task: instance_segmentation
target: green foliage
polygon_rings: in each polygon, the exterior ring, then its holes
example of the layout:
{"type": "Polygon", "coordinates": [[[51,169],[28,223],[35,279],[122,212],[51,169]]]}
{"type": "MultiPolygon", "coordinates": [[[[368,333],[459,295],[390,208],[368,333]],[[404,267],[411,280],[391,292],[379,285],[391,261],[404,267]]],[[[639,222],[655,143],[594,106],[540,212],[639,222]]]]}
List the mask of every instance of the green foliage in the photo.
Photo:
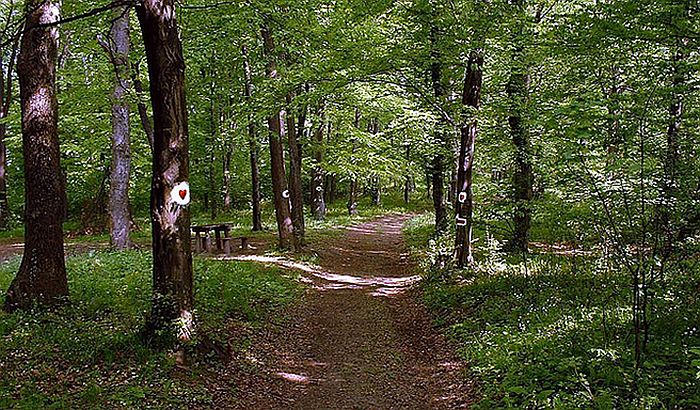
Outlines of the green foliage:
{"type": "MultiPolygon", "coordinates": [[[[131,251],[127,252],[94,252],[69,258],[67,264],[71,294],[69,303],[51,310],[34,310],[9,314],[0,312],[0,358],[0,408],[57,408],[210,406],[212,400],[203,380],[197,377],[198,371],[217,366],[205,357],[196,356],[193,365],[195,373],[173,378],[174,359],[170,353],[153,351],[143,345],[139,336],[151,297],[151,257],[149,252],[131,251]]],[[[199,334],[210,334],[215,341],[233,321],[252,324],[268,319],[299,294],[299,284],[294,278],[285,276],[278,269],[261,267],[252,263],[223,262],[195,258],[196,317],[199,334]]],[[[0,288],[6,289],[18,268],[19,260],[15,259],[0,265],[0,288]]],[[[244,342],[244,340],[218,340],[223,344],[244,342]]]]}
{"type": "MultiPolygon", "coordinates": [[[[631,292],[626,274],[608,270],[605,260],[580,256],[532,255],[527,260],[499,253],[497,246],[493,246],[475,269],[452,273],[448,276],[426,275],[429,279],[424,285],[425,302],[458,345],[460,354],[469,362],[471,374],[480,380],[481,399],[476,408],[601,408],[694,408],[700,405],[700,387],[697,376],[697,349],[700,344],[697,319],[700,315],[700,304],[695,291],[700,283],[700,271],[695,264],[685,264],[668,273],[669,279],[654,306],[651,338],[647,347],[647,358],[641,369],[635,369],[633,352],[630,348],[631,310],[629,303],[631,292]]],[[[430,234],[428,216],[421,216],[408,223],[405,232],[415,251],[432,252],[425,246],[430,234]]]]}

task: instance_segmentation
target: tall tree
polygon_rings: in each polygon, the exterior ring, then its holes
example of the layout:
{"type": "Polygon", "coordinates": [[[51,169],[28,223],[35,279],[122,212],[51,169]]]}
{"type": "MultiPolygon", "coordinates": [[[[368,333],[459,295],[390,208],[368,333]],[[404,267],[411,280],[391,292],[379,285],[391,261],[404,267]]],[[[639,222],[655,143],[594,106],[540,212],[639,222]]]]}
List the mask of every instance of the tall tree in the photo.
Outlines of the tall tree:
{"type": "MultiPolygon", "coordinates": [[[[445,133],[440,128],[440,124],[438,124],[438,128],[435,133],[439,146],[437,147],[438,151],[433,157],[431,165],[431,180],[433,204],[435,215],[435,224],[436,232],[440,233],[445,231],[447,227],[447,213],[445,201],[445,158],[444,151],[446,146],[445,133]]],[[[432,25],[430,31],[431,53],[430,77],[434,95],[439,105],[445,96],[445,91],[442,84],[442,71],[441,54],[438,47],[438,30],[436,26],[432,25]]]]}
{"type": "Polygon", "coordinates": [[[25,183],[25,248],[19,271],[9,287],[5,301],[5,309],[9,311],[30,306],[36,302],[48,304],[68,295],[68,287],[65,265],[62,223],[66,207],[65,186],[60,165],[60,153],[58,135],[58,104],[56,94],[56,69],[58,38],[59,32],[57,26],[47,27],[39,25],[58,21],[60,13],[60,3],[52,0],[31,0],[26,3],[26,19],[17,66],[20,87],[25,183]]]}
{"type": "Polygon", "coordinates": [[[459,159],[457,171],[457,188],[456,215],[457,219],[456,234],[456,259],[459,267],[473,263],[472,241],[473,219],[473,195],[472,182],[475,148],[475,143],[477,135],[477,121],[474,116],[480,105],[484,58],[481,50],[472,50],[469,55],[465,77],[462,98],[462,104],[470,110],[461,121],[460,132],[459,159]]]}
{"type": "Polygon", "coordinates": [[[5,228],[9,214],[9,208],[7,191],[8,186],[7,177],[7,147],[5,143],[5,138],[7,134],[7,124],[3,120],[7,117],[12,101],[12,89],[13,81],[12,74],[16,56],[17,45],[16,40],[12,45],[12,51],[6,64],[2,60],[4,56],[0,53],[0,228],[5,228]]]}
{"type": "Polygon", "coordinates": [[[130,67],[128,62],[130,41],[129,12],[129,7],[121,7],[114,10],[115,14],[110,31],[109,40],[105,42],[100,39],[101,44],[108,54],[115,73],[115,84],[112,96],[112,111],[111,115],[112,131],[112,153],[109,182],[109,224],[111,245],[115,249],[121,250],[131,248],[130,232],[131,222],[128,193],[131,167],[129,105],[127,101],[128,84],[130,67]]]}
{"type": "MultiPolygon", "coordinates": [[[[357,214],[357,196],[358,184],[357,177],[355,171],[351,176],[349,189],[348,196],[348,200],[347,204],[348,214],[352,216],[357,214]]],[[[359,130],[361,118],[361,114],[359,109],[355,109],[355,115],[354,126],[356,130],[359,130]]],[[[358,143],[357,137],[352,137],[352,144],[351,161],[354,162],[355,161],[354,156],[356,152],[358,143]]]]}
{"type": "MultiPolygon", "coordinates": [[[[251,174],[252,192],[252,196],[251,200],[252,204],[252,215],[253,231],[262,231],[261,204],[260,171],[259,172],[258,157],[259,151],[257,131],[255,122],[251,114],[248,119],[248,136],[251,174]]],[[[247,46],[243,45],[241,50],[244,60],[245,94],[246,100],[251,101],[253,88],[252,75],[249,60],[247,46]]]]}
{"type": "MultiPolygon", "coordinates": [[[[284,157],[283,141],[285,132],[283,116],[285,112],[276,110],[268,119],[270,157],[271,155],[271,167],[274,201],[280,248],[295,251],[297,247],[290,207],[290,194],[287,188],[287,184],[284,157]]],[[[261,29],[264,45],[264,49],[267,60],[266,73],[272,80],[278,78],[277,65],[275,58],[275,44],[271,29],[265,25],[261,29]]]]}
{"type": "MultiPolygon", "coordinates": [[[[303,203],[303,191],[301,175],[302,171],[302,158],[301,145],[298,138],[302,137],[301,132],[297,132],[295,120],[290,106],[287,113],[287,129],[289,156],[289,189],[292,219],[294,227],[295,239],[298,245],[303,246],[305,226],[303,203]]],[[[292,102],[292,95],[288,94],[286,99],[289,106],[292,102]]],[[[302,126],[299,130],[303,130],[302,126]]]]}
{"type": "Polygon", "coordinates": [[[142,32],[149,72],[151,97],[154,123],[154,142],[151,189],[151,211],[153,258],[153,297],[151,310],[146,329],[150,338],[160,335],[173,336],[174,330],[181,341],[190,340],[194,328],[193,307],[193,280],[190,238],[189,185],[188,121],[185,97],[185,67],[176,19],[174,0],[143,0],[136,8],[142,32]]]}
{"type": "Polygon", "coordinates": [[[512,49],[509,78],[506,89],[510,104],[508,119],[510,135],[515,149],[515,167],[513,179],[514,210],[513,215],[514,231],[509,247],[513,251],[528,252],[529,232],[531,224],[531,201],[533,197],[533,173],[529,132],[526,116],[529,88],[529,69],[525,53],[525,44],[527,13],[523,0],[513,0],[515,19],[511,35],[512,49]]]}
{"type": "Polygon", "coordinates": [[[322,166],[324,150],[323,146],[324,140],[323,134],[325,126],[324,109],[324,104],[322,101],[317,112],[317,118],[318,124],[313,134],[313,141],[312,145],[314,165],[312,168],[311,183],[311,191],[312,213],[315,220],[319,221],[324,219],[326,214],[326,206],[324,198],[324,172],[322,166]]]}

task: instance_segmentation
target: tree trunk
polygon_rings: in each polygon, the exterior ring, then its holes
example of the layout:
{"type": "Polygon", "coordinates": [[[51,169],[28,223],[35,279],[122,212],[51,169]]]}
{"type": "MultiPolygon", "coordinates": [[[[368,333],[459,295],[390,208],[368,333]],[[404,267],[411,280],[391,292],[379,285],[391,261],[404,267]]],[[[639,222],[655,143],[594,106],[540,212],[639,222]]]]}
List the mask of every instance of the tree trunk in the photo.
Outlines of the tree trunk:
{"type": "MultiPolygon", "coordinates": [[[[301,168],[302,164],[301,149],[298,139],[296,124],[293,116],[290,111],[287,115],[287,122],[288,142],[290,171],[289,174],[289,188],[291,207],[291,211],[296,243],[300,246],[304,246],[305,223],[304,219],[303,198],[303,190],[301,178],[301,168]]],[[[287,94],[287,104],[292,104],[292,96],[287,94]]]]}
{"type": "Polygon", "coordinates": [[[223,209],[227,212],[231,210],[231,189],[230,185],[231,183],[230,172],[233,150],[233,144],[231,143],[227,145],[227,146],[223,161],[223,180],[224,194],[223,209]]]}
{"type": "MultiPolygon", "coordinates": [[[[261,199],[260,176],[258,161],[258,143],[257,130],[252,115],[248,119],[248,133],[250,156],[251,175],[252,187],[252,213],[253,231],[262,231],[261,205],[261,199]]],[[[248,57],[247,46],[243,44],[242,49],[242,53],[244,60],[245,94],[246,99],[250,102],[252,98],[253,85],[252,80],[252,76],[248,57]]]]}
{"type": "Polygon", "coordinates": [[[68,288],[65,265],[62,223],[66,207],[65,184],[62,178],[58,132],[58,104],[56,94],[56,65],[58,38],[58,27],[38,28],[39,24],[58,21],[60,13],[60,3],[46,0],[31,0],[26,3],[27,17],[17,67],[20,87],[25,185],[25,247],[19,271],[8,289],[4,308],[9,311],[30,307],[35,303],[51,304],[68,295],[68,288]]]}
{"type": "MultiPolygon", "coordinates": [[[[153,126],[148,114],[148,110],[146,104],[139,97],[138,105],[139,118],[143,129],[146,134],[148,142],[152,152],[154,143],[153,126]]],[[[137,95],[140,97],[145,94],[144,88],[140,79],[140,72],[138,64],[132,62],[131,67],[132,82],[137,95]]]]}
{"type": "MultiPolygon", "coordinates": [[[[348,200],[347,207],[349,215],[357,215],[357,178],[354,172],[351,176],[348,196],[348,200]]],[[[357,108],[355,111],[355,128],[359,129],[360,125],[361,116],[360,112],[357,108]]],[[[354,162],[354,158],[355,152],[357,148],[357,138],[353,137],[352,141],[352,145],[351,162],[354,162]]]]}
{"type": "MultiPolygon", "coordinates": [[[[219,117],[216,93],[215,88],[215,72],[213,68],[210,71],[210,132],[208,144],[209,155],[208,168],[208,174],[209,186],[208,188],[210,200],[210,215],[212,221],[216,219],[219,192],[215,176],[216,170],[216,150],[219,127],[218,119],[219,117]]],[[[215,61],[215,53],[212,53],[212,61],[215,61]]]]}
{"type": "Polygon", "coordinates": [[[188,128],[187,107],[185,97],[185,67],[175,14],[174,0],[145,0],[135,7],[142,31],[149,72],[154,124],[154,145],[152,170],[151,211],[153,258],[153,296],[151,312],[147,322],[147,334],[151,342],[171,344],[173,335],[183,342],[191,340],[195,325],[193,314],[193,279],[190,237],[190,213],[188,207],[190,196],[188,181],[189,175],[188,128]]]}
{"type": "Polygon", "coordinates": [[[406,172],[404,185],[403,198],[405,204],[409,204],[410,200],[411,181],[410,168],[411,146],[408,142],[405,146],[406,150],[405,163],[406,172]]]}
{"type": "MultiPolygon", "coordinates": [[[[436,130],[436,140],[439,142],[438,151],[432,159],[431,173],[432,196],[435,215],[435,228],[437,233],[444,232],[447,228],[447,213],[446,209],[444,188],[445,160],[444,152],[445,146],[445,134],[440,130],[436,130]]],[[[442,84],[442,65],[440,59],[440,54],[437,48],[437,28],[433,26],[431,29],[431,57],[432,61],[431,66],[431,79],[434,95],[440,104],[445,94],[442,84]]]]}
{"type": "Polygon", "coordinates": [[[12,51],[10,54],[10,58],[6,66],[6,73],[4,70],[2,62],[2,56],[0,56],[0,229],[4,229],[7,225],[7,221],[9,216],[9,208],[7,192],[7,148],[5,142],[5,138],[7,134],[7,125],[3,120],[7,117],[12,101],[12,85],[13,83],[12,74],[16,53],[18,48],[17,39],[12,44],[12,51]]]}
{"type": "Polygon", "coordinates": [[[129,210],[129,183],[131,163],[130,140],[129,106],[126,100],[128,89],[129,65],[128,61],[129,51],[129,16],[128,8],[115,8],[115,17],[110,32],[110,42],[106,45],[115,74],[115,86],[112,96],[112,154],[110,170],[109,199],[109,223],[111,244],[114,249],[121,250],[130,248],[132,244],[130,238],[131,218],[129,210]]]}
{"type": "Polygon", "coordinates": [[[324,106],[322,102],[317,113],[319,124],[314,133],[313,138],[313,158],[315,163],[312,169],[311,197],[312,203],[312,212],[315,220],[320,221],[324,219],[326,214],[326,206],[324,198],[324,172],[320,164],[323,162],[324,147],[323,146],[323,134],[325,122],[324,115],[324,106]]]}
{"type": "Polygon", "coordinates": [[[456,215],[457,219],[456,236],[456,260],[459,267],[474,263],[472,247],[473,213],[473,199],[472,180],[476,137],[478,132],[476,119],[473,117],[480,106],[483,66],[484,59],[481,50],[472,50],[469,56],[461,104],[472,109],[471,115],[463,119],[460,129],[461,138],[459,149],[459,161],[457,171],[457,190],[456,215]]]}
{"type": "MultiPolygon", "coordinates": [[[[275,113],[268,118],[270,157],[275,210],[278,229],[279,245],[281,249],[296,251],[297,245],[295,238],[294,228],[291,216],[289,193],[287,186],[283,147],[284,129],[283,111],[275,113]]],[[[261,31],[264,42],[264,50],[267,58],[266,73],[273,80],[277,78],[277,68],[274,56],[275,46],[271,30],[267,26],[263,26],[261,31]]]]}
{"type": "Polygon", "coordinates": [[[684,111],[684,102],[682,90],[686,85],[686,70],[685,65],[686,53],[684,49],[688,39],[678,39],[673,59],[671,102],[669,106],[669,120],[666,135],[666,149],[663,166],[664,170],[664,180],[662,186],[662,203],[659,207],[659,225],[663,232],[663,254],[666,259],[671,255],[677,228],[673,215],[675,213],[678,193],[678,165],[680,161],[680,144],[679,140],[684,111]]]}
{"type": "MultiPolygon", "coordinates": [[[[531,151],[528,128],[524,118],[528,97],[528,89],[529,77],[527,73],[527,65],[524,54],[524,22],[521,22],[519,27],[513,36],[513,51],[510,76],[507,88],[507,92],[510,102],[510,111],[508,119],[510,133],[515,149],[515,170],[513,179],[514,195],[514,233],[509,248],[513,251],[528,252],[529,232],[531,224],[531,214],[530,203],[533,197],[533,172],[531,158],[531,151]]],[[[518,0],[513,4],[520,9],[520,14],[524,14],[522,0],[518,0]]],[[[519,17],[525,19],[524,15],[519,17]]]]}

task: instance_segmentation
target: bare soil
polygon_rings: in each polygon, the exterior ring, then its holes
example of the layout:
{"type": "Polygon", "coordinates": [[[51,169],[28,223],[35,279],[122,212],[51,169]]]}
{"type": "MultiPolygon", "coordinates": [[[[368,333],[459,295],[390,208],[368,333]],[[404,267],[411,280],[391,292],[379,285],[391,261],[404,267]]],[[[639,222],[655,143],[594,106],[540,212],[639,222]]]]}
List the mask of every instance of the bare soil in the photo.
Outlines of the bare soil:
{"type": "Polygon", "coordinates": [[[473,387],[464,374],[465,369],[453,349],[431,322],[430,316],[418,300],[415,285],[419,279],[406,251],[401,236],[401,228],[408,216],[388,216],[348,228],[342,238],[310,245],[319,256],[317,265],[302,264],[275,258],[260,260],[300,270],[305,280],[311,284],[304,298],[289,309],[288,314],[291,318],[278,328],[254,336],[250,347],[233,360],[229,377],[233,377],[237,398],[233,401],[226,400],[226,405],[243,409],[449,409],[468,408],[473,398],[473,387]]]}

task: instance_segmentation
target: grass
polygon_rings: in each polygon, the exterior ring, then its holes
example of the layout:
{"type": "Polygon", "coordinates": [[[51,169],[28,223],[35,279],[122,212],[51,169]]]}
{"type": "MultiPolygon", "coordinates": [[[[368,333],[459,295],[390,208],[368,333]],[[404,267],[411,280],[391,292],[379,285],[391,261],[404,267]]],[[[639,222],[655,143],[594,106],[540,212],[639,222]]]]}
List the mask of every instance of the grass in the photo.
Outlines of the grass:
{"type": "MultiPolygon", "coordinates": [[[[150,350],[139,341],[139,334],[150,303],[151,283],[151,252],[130,251],[126,252],[94,252],[68,258],[67,265],[71,292],[70,303],[49,311],[29,311],[10,314],[0,312],[0,408],[67,408],[166,407],[211,406],[211,395],[199,374],[220,365],[195,352],[192,372],[175,376],[173,359],[170,353],[150,350]]],[[[277,269],[244,262],[223,262],[194,258],[196,315],[201,333],[211,335],[223,343],[244,344],[244,339],[231,339],[226,327],[234,323],[256,326],[278,315],[281,308],[300,294],[301,286],[294,277],[287,276],[277,269]]],[[[18,268],[19,257],[0,265],[0,289],[6,289],[18,268]]]]}
{"type": "MultiPolygon", "coordinates": [[[[700,408],[700,319],[700,271],[694,264],[679,265],[669,273],[662,287],[655,288],[656,295],[652,314],[651,335],[642,369],[634,367],[629,278],[623,273],[606,270],[601,260],[579,256],[531,255],[525,264],[522,258],[500,254],[496,243],[480,244],[479,263],[475,271],[431,272],[430,263],[424,263],[428,279],[423,283],[426,304],[459,347],[459,354],[470,363],[471,376],[479,380],[481,401],[474,407],[482,409],[508,408],[607,409],[681,409],[700,408]]],[[[432,239],[431,214],[416,217],[406,225],[405,233],[414,253],[428,261],[452,242],[432,239]]]]}

